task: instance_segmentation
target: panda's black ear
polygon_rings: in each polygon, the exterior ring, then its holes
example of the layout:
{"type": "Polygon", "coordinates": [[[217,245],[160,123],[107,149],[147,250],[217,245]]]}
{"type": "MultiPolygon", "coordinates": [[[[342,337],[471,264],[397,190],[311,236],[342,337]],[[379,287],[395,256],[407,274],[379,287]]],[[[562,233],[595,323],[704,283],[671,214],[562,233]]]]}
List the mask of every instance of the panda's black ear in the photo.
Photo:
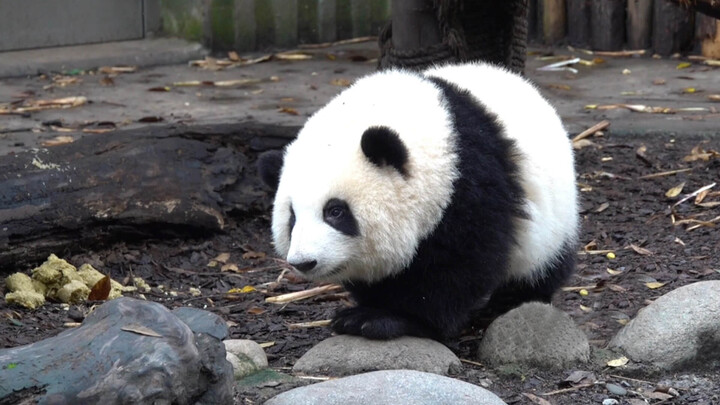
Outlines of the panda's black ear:
{"type": "Polygon", "coordinates": [[[259,157],[257,163],[258,172],[260,177],[263,182],[274,190],[277,190],[280,178],[280,172],[283,166],[284,152],[277,150],[273,150],[262,153],[259,157]]]}
{"type": "Polygon", "coordinates": [[[363,152],[371,162],[381,167],[388,165],[394,167],[404,176],[408,175],[405,166],[408,160],[408,150],[396,132],[387,127],[381,126],[368,128],[362,136],[361,147],[363,152]]]}

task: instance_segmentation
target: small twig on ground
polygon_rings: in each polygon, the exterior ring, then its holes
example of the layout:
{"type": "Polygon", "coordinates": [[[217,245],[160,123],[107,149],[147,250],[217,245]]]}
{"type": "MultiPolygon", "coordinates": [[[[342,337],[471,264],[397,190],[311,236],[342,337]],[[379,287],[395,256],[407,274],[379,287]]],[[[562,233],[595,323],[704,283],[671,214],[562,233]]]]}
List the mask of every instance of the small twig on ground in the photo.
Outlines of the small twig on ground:
{"type": "Polygon", "coordinates": [[[673,208],[694,197],[706,190],[708,190],[714,187],[717,183],[714,183],[704,186],[689,194],[687,194],[673,205],[672,208],[673,208]]]}
{"type": "Polygon", "coordinates": [[[477,366],[482,367],[484,367],[485,366],[481,363],[470,360],[464,359],[461,358],[460,360],[461,362],[477,366]]]}
{"type": "Polygon", "coordinates": [[[607,128],[610,124],[609,120],[604,120],[589,128],[577,135],[572,139],[572,142],[576,142],[587,137],[591,136],[597,132],[607,128]]]}
{"type": "Polygon", "coordinates": [[[298,329],[318,327],[325,327],[331,324],[331,320],[327,319],[328,320],[322,320],[306,322],[288,324],[290,325],[287,326],[291,329],[298,329]]]}
{"type": "Polygon", "coordinates": [[[599,383],[597,382],[592,382],[594,383],[589,383],[581,384],[571,387],[543,393],[541,395],[545,396],[549,396],[570,392],[577,391],[582,389],[592,387],[599,383]]]}

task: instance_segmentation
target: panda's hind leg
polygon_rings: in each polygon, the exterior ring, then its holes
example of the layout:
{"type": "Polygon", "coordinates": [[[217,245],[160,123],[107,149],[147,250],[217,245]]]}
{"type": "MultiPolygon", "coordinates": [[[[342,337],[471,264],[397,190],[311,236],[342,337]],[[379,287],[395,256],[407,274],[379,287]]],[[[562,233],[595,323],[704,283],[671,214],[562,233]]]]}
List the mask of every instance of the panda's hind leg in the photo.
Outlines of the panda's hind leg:
{"type": "Polygon", "coordinates": [[[575,263],[576,253],[572,246],[564,247],[561,254],[553,263],[547,265],[543,272],[543,276],[531,282],[523,280],[514,280],[504,284],[494,291],[487,305],[473,312],[474,323],[487,324],[502,314],[527,302],[537,301],[550,303],[555,292],[566,283],[575,270],[575,263]]]}

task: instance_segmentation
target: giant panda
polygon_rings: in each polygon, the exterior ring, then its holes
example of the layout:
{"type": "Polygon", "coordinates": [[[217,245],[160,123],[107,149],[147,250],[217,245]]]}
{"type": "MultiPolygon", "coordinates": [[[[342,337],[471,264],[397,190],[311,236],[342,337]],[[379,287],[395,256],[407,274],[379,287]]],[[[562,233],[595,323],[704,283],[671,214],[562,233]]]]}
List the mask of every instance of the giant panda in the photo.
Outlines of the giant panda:
{"type": "Polygon", "coordinates": [[[573,272],[579,218],[572,146],[555,110],[528,81],[500,67],[482,63],[436,66],[419,73],[400,69],[376,72],[360,79],[309,118],[295,140],[282,150],[262,155],[258,163],[260,175],[275,191],[271,230],[276,251],[307,279],[343,283],[358,305],[338,311],[330,325],[336,333],[357,335],[372,339],[390,339],[406,334],[445,340],[458,336],[474,312],[498,307],[505,311],[526,301],[550,301],[552,294],[573,272]]]}

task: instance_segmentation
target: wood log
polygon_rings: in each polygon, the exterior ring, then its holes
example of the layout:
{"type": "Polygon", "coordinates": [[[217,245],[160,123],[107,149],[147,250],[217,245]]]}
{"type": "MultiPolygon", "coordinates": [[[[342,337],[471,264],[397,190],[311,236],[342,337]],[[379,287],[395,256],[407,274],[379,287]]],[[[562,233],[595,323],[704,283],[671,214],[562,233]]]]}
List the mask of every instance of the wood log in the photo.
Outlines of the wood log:
{"type": "Polygon", "coordinates": [[[646,49],[651,47],[652,21],[653,0],[628,0],[627,9],[628,18],[627,19],[627,46],[631,49],[646,49]]]}
{"type": "Polygon", "coordinates": [[[693,9],[693,10],[715,18],[720,20],[720,3],[716,0],[670,0],[675,3],[687,8],[693,9]]]}
{"type": "Polygon", "coordinates": [[[702,55],[709,58],[716,59],[720,59],[720,25],[716,18],[702,14],[696,14],[696,38],[701,44],[702,55]]]}
{"type": "Polygon", "coordinates": [[[567,11],[568,41],[570,45],[584,48],[589,47],[591,40],[591,26],[590,22],[591,12],[591,0],[567,0],[567,11]]]}
{"type": "Polygon", "coordinates": [[[566,7],[565,0],[542,0],[542,9],[543,17],[542,21],[543,33],[543,39],[546,44],[554,44],[564,39],[566,32],[566,7]]]}
{"type": "MultiPolygon", "coordinates": [[[[44,149],[0,157],[0,273],[42,261],[51,253],[65,254],[123,238],[137,238],[186,235],[220,231],[224,228],[229,211],[249,212],[269,209],[270,197],[255,174],[253,150],[281,146],[291,139],[292,133],[279,136],[256,136],[248,129],[234,139],[238,147],[226,146],[228,139],[198,135],[184,128],[152,127],[139,130],[122,131],[82,138],[76,142],[44,149]]],[[[216,128],[219,133],[228,129],[216,128]]]]}
{"type": "Polygon", "coordinates": [[[669,1],[655,1],[653,11],[653,38],[652,43],[654,52],[663,56],[669,56],[675,53],[690,50],[693,44],[694,30],[694,12],[684,7],[669,1]]]}
{"type": "Polygon", "coordinates": [[[625,30],[625,0],[602,0],[602,1],[592,1],[591,21],[592,41],[592,46],[593,50],[608,51],[622,50],[624,44],[625,30]]]}

